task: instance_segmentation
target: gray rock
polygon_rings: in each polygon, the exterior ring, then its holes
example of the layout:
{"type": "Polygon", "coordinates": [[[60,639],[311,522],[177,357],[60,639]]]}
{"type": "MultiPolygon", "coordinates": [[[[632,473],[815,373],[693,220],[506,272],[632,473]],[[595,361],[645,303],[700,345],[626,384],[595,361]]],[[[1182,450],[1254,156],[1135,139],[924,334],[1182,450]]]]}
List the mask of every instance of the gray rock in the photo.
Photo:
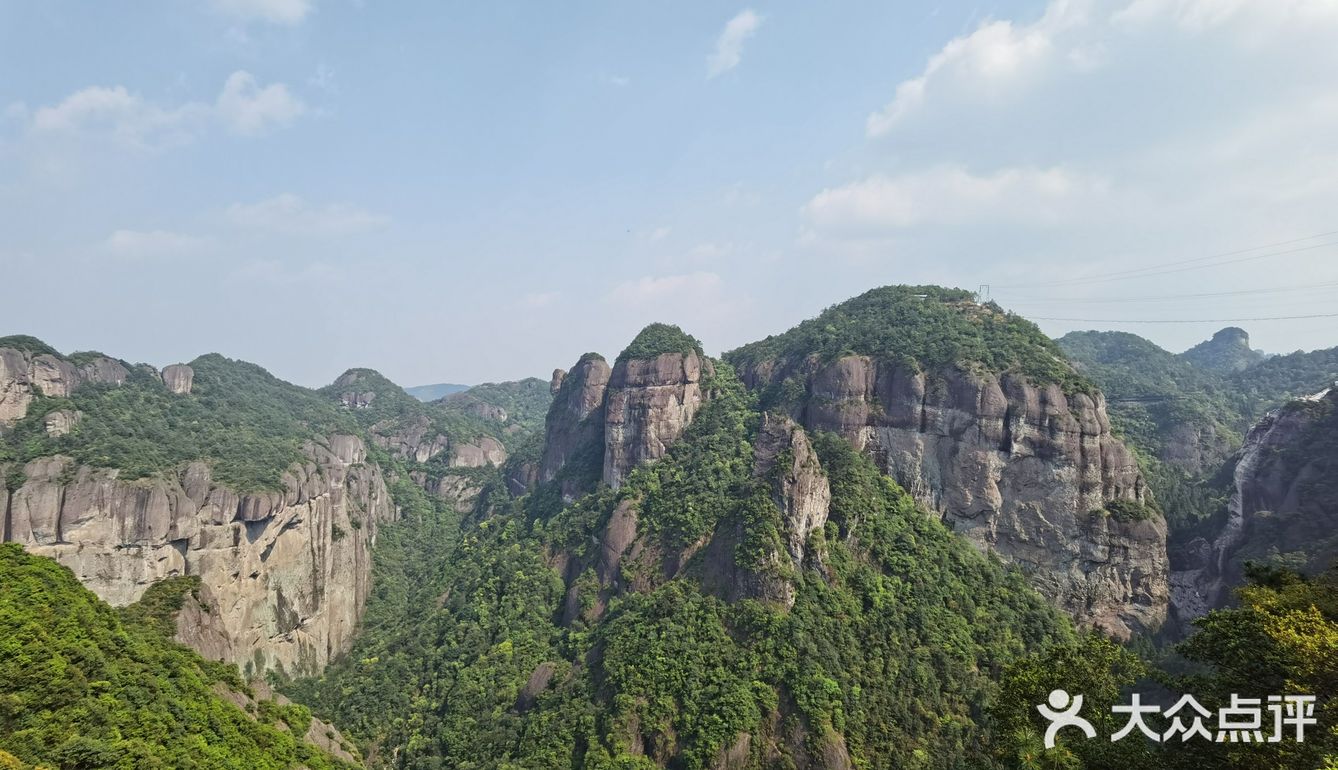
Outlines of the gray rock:
{"type": "Polygon", "coordinates": [[[138,600],[148,586],[170,575],[199,575],[208,609],[186,614],[181,638],[208,657],[252,666],[259,672],[280,668],[290,674],[313,674],[348,647],[370,589],[371,548],[379,525],[396,515],[379,468],[365,463],[365,448],[356,436],[334,435],[322,444],[310,443],[304,448],[309,460],[288,470],[280,490],[242,495],[212,482],[206,463],[191,463],[177,478],[122,481],[116,471],[79,466],[66,457],[39,458],[25,465],[26,482],[12,494],[4,522],[5,537],[69,567],[84,585],[117,607],[138,600]]]}
{"type": "Polygon", "coordinates": [[[177,394],[190,394],[193,386],[193,368],[185,364],[174,364],[166,367],[162,370],[161,379],[170,392],[177,394]]]}
{"type": "MultiPolygon", "coordinates": [[[[702,404],[703,396],[700,385],[704,364],[696,353],[664,353],[652,359],[633,359],[619,361],[612,371],[608,385],[605,408],[603,482],[617,489],[631,470],[638,465],[660,458],[682,434],[702,404]]],[[[709,373],[710,361],[704,363],[709,373]]]]}
{"type": "Polygon", "coordinates": [[[1169,590],[1165,523],[1160,519],[1124,522],[1102,512],[1108,503],[1118,500],[1145,502],[1148,491],[1132,453],[1111,434],[1102,396],[1066,395],[1058,385],[1034,386],[1018,376],[979,374],[953,369],[927,373],[863,356],[847,356],[825,364],[815,361],[769,361],[741,373],[750,387],[759,388],[791,378],[802,384],[806,395],[794,406],[795,416],[809,431],[833,431],[872,457],[880,467],[960,534],[1026,571],[1036,587],[1083,626],[1096,627],[1119,639],[1160,627],[1166,616],[1169,590]]]}

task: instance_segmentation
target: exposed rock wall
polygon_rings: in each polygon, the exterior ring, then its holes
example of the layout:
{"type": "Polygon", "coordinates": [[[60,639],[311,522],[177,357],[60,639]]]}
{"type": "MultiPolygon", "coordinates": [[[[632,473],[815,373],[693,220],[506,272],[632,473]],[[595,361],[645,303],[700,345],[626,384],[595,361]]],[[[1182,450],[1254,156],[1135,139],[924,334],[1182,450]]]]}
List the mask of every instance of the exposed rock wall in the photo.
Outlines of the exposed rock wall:
{"type": "MultiPolygon", "coordinates": [[[[550,482],[558,479],[559,473],[583,451],[596,452],[596,445],[602,446],[604,435],[605,398],[612,371],[602,356],[587,355],[581,358],[568,374],[556,370],[552,382],[555,394],[546,419],[543,449],[538,471],[538,482],[550,482]]],[[[563,482],[562,494],[570,499],[580,492],[578,478],[563,482]]]]}
{"type": "Polygon", "coordinates": [[[834,431],[865,452],[927,507],[940,513],[948,524],[982,548],[1022,567],[1037,588],[1078,621],[1120,638],[1158,627],[1165,619],[1168,597],[1165,523],[1159,518],[1127,522],[1102,511],[1112,500],[1145,501],[1146,486],[1131,452],[1111,434],[1102,396],[1066,395],[1058,385],[1035,386],[1018,377],[970,373],[956,369],[927,373],[863,356],[847,356],[828,363],[813,360],[764,362],[740,374],[751,387],[761,388],[791,380],[804,394],[790,404],[794,416],[810,431],[834,431]]]}
{"type": "Polygon", "coordinates": [[[651,359],[621,359],[611,372],[605,406],[603,481],[616,489],[635,466],[661,457],[682,434],[702,404],[701,380],[704,368],[709,372],[711,364],[704,361],[695,353],[663,353],[651,359]]]}
{"type": "Polygon", "coordinates": [[[67,397],[81,384],[90,383],[122,384],[131,372],[120,362],[105,356],[94,356],[77,365],[69,361],[47,353],[34,354],[11,348],[0,348],[0,428],[11,426],[26,415],[28,406],[36,396],[67,397]]]}
{"type": "Polygon", "coordinates": [[[1224,515],[1210,534],[1194,538],[1174,551],[1173,600],[1176,619],[1182,624],[1228,603],[1233,589],[1244,581],[1243,564],[1249,560],[1278,560],[1302,570],[1323,570],[1338,554],[1338,438],[1338,387],[1306,399],[1301,399],[1269,412],[1250,431],[1236,458],[1232,479],[1232,492],[1224,515]]]}
{"type": "Polygon", "coordinates": [[[211,606],[208,619],[183,630],[183,639],[209,658],[227,660],[258,671],[280,668],[289,673],[315,673],[349,645],[370,588],[370,552],[379,524],[393,519],[395,512],[378,467],[366,463],[365,447],[358,437],[334,434],[325,444],[309,443],[304,450],[309,460],[290,469],[283,477],[283,490],[242,495],[214,483],[206,463],[192,463],[177,478],[124,481],[116,471],[79,466],[67,457],[37,458],[22,468],[27,480],[3,499],[4,537],[70,567],[83,584],[114,606],[134,602],[152,582],[175,575],[199,575],[211,606]]]}

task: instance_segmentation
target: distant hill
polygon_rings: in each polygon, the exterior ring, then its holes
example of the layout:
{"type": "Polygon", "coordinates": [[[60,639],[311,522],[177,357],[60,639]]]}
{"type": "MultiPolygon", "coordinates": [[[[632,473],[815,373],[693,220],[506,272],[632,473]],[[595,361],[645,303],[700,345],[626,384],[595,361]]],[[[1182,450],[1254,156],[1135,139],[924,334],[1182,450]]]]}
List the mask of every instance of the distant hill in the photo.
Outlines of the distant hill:
{"type": "Polygon", "coordinates": [[[472,386],[453,383],[438,383],[429,385],[413,386],[403,388],[407,393],[420,401],[427,402],[438,400],[450,395],[467,390],[472,386]]]}
{"type": "Polygon", "coordinates": [[[1267,355],[1262,351],[1251,349],[1248,333],[1244,330],[1237,327],[1227,327],[1216,332],[1211,339],[1198,344],[1183,353],[1180,357],[1201,368],[1225,374],[1242,371],[1266,359],[1267,355]]]}

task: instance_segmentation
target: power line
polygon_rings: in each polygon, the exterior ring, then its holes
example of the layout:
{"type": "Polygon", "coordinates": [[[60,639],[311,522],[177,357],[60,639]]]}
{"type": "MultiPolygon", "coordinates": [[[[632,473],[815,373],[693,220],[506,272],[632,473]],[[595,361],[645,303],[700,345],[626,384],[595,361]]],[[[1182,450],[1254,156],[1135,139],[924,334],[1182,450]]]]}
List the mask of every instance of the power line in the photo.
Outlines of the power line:
{"type": "Polygon", "coordinates": [[[1176,300],[1293,292],[1320,290],[1338,287],[1338,281],[1323,283],[1254,289],[1183,294],[1160,295],[1141,297],[1104,298],[1058,298],[1024,297],[1006,301],[1010,304],[1062,303],[1075,304],[1142,302],[1169,301],[1176,300]]]}
{"type": "Polygon", "coordinates": [[[1123,324],[1128,323],[1142,324],[1147,323],[1220,323],[1253,322],[1326,318],[1338,318],[1338,313],[1244,318],[1210,319],[1158,319],[1152,320],[1106,319],[1070,318],[1028,316],[1032,320],[1070,322],[1123,324]]]}
{"type": "Polygon", "coordinates": [[[1051,282],[1008,285],[997,285],[993,288],[999,289],[1062,286],[1104,282],[1129,278],[1151,276],[1230,264],[1299,252],[1327,246],[1338,245],[1338,242],[1318,244],[1268,254],[1247,256],[1241,259],[1224,261],[1208,265],[1196,264],[1256,251],[1284,246],[1338,234],[1338,229],[1304,237],[1183,260],[1164,263],[1156,265],[1051,282]]]}

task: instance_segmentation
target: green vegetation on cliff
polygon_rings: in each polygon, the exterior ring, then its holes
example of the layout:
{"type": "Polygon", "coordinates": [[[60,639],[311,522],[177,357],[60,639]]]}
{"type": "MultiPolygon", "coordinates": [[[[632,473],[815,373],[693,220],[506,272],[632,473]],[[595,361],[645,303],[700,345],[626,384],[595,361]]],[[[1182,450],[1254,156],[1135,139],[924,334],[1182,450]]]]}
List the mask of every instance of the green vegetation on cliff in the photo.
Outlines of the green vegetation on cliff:
{"type": "Polygon", "coordinates": [[[740,370],[770,360],[799,360],[814,354],[825,362],[847,355],[864,355],[887,359],[922,371],[954,366],[983,369],[993,373],[1015,372],[1038,384],[1059,383],[1069,392],[1090,390],[1091,385],[1071,368],[1053,341],[1044,335],[1033,323],[991,304],[977,304],[969,291],[932,286],[889,286],[875,289],[832,307],[782,334],[772,336],[727,353],[726,358],[740,370]]]}
{"type": "Polygon", "coordinates": [[[700,355],[703,351],[700,342],[677,326],[661,323],[652,323],[643,328],[618,357],[617,361],[648,359],[667,353],[676,353],[687,355],[694,352],[700,355]]]}
{"type": "Polygon", "coordinates": [[[747,569],[759,565],[756,551],[777,547],[782,516],[753,472],[753,440],[761,415],[726,364],[718,364],[712,398],[665,458],[633,473],[617,492],[605,488],[566,506],[544,489],[453,527],[452,513],[423,503],[407,522],[384,529],[367,623],[351,654],[317,678],[293,683],[289,692],[312,704],[396,768],[706,768],[731,749],[754,765],[810,762],[845,752],[862,767],[954,767],[986,761],[991,738],[980,722],[979,704],[993,698],[995,676],[1015,657],[1072,638],[1068,625],[1016,574],[955,536],[857,452],[833,436],[813,440],[832,487],[831,519],[810,541],[824,567],[781,571],[795,586],[793,608],[758,599],[726,600],[707,576],[721,565],[694,541],[741,530],[745,535],[724,559],[747,569]],[[629,505],[639,509],[644,555],[622,565],[617,583],[601,582],[595,569],[614,510],[629,505]]]}
{"type": "Polygon", "coordinates": [[[85,384],[66,398],[37,398],[17,426],[0,436],[0,460],[24,461],[61,453],[89,466],[121,469],[124,479],[175,473],[194,459],[210,461],[215,479],[240,491],[278,488],[282,472],[302,459],[301,447],[307,440],[321,441],[332,432],[357,432],[357,424],[318,393],[277,379],[259,366],[210,354],[190,362],[195,378],[191,394],[172,394],[153,374],[137,366],[123,385],[85,384]],[[66,436],[50,436],[45,429],[45,416],[60,409],[79,412],[79,421],[66,436]]]}
{"type": "Polygon", "coordinates": [[[321,770],[347,766],[301,741],[303,709],[261,701],[257,714],[248,714],[219,693],[244,690],[235,668],[209,662],[164,635],[190,586],[180,583],[163,584],[146,594],[143,601],[118,613],[81,586],[70,571],[49,559],[27,554],[15,543],[0,546],[0,721],[0,763],[7,753],[23,763],[73,769],[107,768],[176,770],[185,768],[250,770],[306,767],[321,770]],[[290,728],[273,724],[283,718],[290,728]]]}
{"type": "MultiPolygon", "coordinates": [[[[1000,695],[990,707],[990,720],[999,738],[995,755],[1007,768],[1063,768],[1067,770],[1199,770],[1204,767],[1231,770],[1332,768],[1338,766],[1338,565],[1311,579],[1283,569],[1249,568],[1250,583],[1239,591],[1240,606],[1214,611],[1194,622],[1198,631],[1176,648],[1195,668],[1190,674],[1171,674],[1155,670],[1129,651],[1100,638],[1090,636],[1072,645],[1060,645],[1020,659],[1006,668],[1000,695]],[[1269,695],[1308,694],[1317,696],[1317,724],[1306,728],[1304,743],[1296,741],[1291,728],[1279,742],[1148,741],[1137,730],[1115,743],[1108,738],[1127,723],[1128,716],[1111,714],[1112,704],[1129,705],[1131,691],[1143,694],[1143,702],[1168,707],[1184,693],[1190,694],[1212,713],[1231,704],[1232,694],[1263,701],[1269,695]],[[1041,738],[1049,723],[1035,710],[1055,687],[1086,696],[1082,713],[1098,729],[1097,739],[1088,741],[1075,732],[1061,732],[1055,749],[1045,750],[1041,738]]],[[[1171,724],[1162,714],[1146,718],[1149,728],[1163,734],[1171,724]]],[[[1271,712],[1264,710],[1261,728],[1266,738],[1274,732],[1271,712]]],[[[1203,719],[1208,731],[1217,732],[1216,718],[1203,719]]]]}

